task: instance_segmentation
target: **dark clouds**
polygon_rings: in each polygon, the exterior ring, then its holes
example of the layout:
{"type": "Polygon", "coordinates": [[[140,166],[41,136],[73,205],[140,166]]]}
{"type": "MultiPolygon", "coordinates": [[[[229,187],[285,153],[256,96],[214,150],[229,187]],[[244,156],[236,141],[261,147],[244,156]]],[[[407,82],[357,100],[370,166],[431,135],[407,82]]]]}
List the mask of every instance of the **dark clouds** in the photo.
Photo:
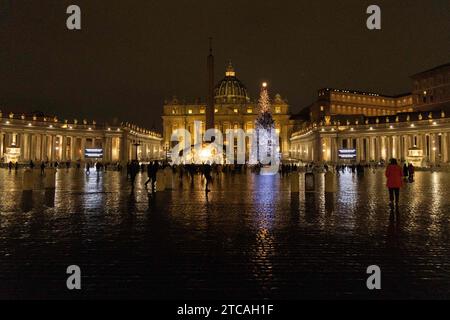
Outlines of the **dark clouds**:
{"type": "Polygon", "coordinates": [[[67,118],[80,117],[111,121],[114,117],[149,127],[160,127],[160,117],[163,101],[173,95],[190,100],[205,95],[206,85],[206,59],[209,36],[213,36],[216,61],[216,81],[222,77],[228,58],[233,61],[239,78],[246,84],[253,98],[258,94],[258,84],[263,80],[269,80],[272,93],[278,92],[289,99],[294,112],[315,99],[317,89],[327,86],[395,94],[410,91],[409,75],[430,67],[450,61],[450,2],[446,0],[394,1],[375,1],[382,8],[382,31],[370,31],[365,28],[366,9],[372,2],[359,0],[335,1],[262,1],[244,0],[134,1],[66,0],[16,1],[0,0],[0,5],[5,9],[0,12],[0,104],[3,110],[31,111],[40,110],[67,118]],[[69,4],[79,4],[82,10],[82,32],[72,32],[65,29],[66,9],[69,4]]]}

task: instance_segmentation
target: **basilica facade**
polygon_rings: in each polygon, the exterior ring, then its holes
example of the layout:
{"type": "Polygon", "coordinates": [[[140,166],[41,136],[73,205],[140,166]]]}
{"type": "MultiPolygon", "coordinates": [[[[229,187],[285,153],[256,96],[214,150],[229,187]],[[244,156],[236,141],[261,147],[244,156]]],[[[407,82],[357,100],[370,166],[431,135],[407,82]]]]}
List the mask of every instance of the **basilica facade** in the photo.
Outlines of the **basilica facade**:
{"type": "Polygon", "coordinates": [[[304,110],[296,122],[296,127],[290,139],[290,155],[292,159],[310,162],[325,162],[329,163],[350,162],[375,162],[386,161],[393,158],[414,163],[418,166],[443,165],[450,162],[450,63],[411,76],[413,89],[411,93],[394,96],[348,90],[340,90],[327,88],[319,90],[317,101],[304,110]]]}
{"type": "MultiPolygon", "coordinates": [[[[241,129],[248,133],[255,128],[255,121],[259,114],[258,103],[250,98],[249,94],[245,85],[237,78],[236,73],[233,67],[230,63],[226,69],[225,76],[214,88],[214,127],[222,132],[224,137],[224,144],[227,144],[226,137],[227,130],[232,130],[241,129]]],[[[194,122],[198,121],[201,122],[201,134],[205,133],[205,116],[207,108],[207,104],[200,101],[189,103],[183,102],[174,97],[171,101],[166,101],[163,107],[163,125],[164,147],[166,149],[170,148],[173,144],[170,140],[173,132],[178,129],[185,129],[191,133],[192,145],[195,140],[194,122]]],[[[289,158],[289,139],[292,133],[293,123],[291,119],[290,108],[286,100],[282,98],[278,93],[271,100],[271,110],[273,118],[275,122],[275,129],[279,136],[279,153],[282,158],[289,158]]]]}
{"type": "Polygon", "coordinates": [[[129,123],[113,126],[98,124],[94,121],[81,120],[62,121],[55,116],[47,116],[41,113],[29,114],[21,114],[7,113],[0,111],[0,158],[2,163],[16,162],[21,163],[48,161],[100,161],[110,163],[125,163],[136,158],[141,161],[148,161],[163,158],[163,152],[161,144],[162,138],[159,134],[129,123]]]}

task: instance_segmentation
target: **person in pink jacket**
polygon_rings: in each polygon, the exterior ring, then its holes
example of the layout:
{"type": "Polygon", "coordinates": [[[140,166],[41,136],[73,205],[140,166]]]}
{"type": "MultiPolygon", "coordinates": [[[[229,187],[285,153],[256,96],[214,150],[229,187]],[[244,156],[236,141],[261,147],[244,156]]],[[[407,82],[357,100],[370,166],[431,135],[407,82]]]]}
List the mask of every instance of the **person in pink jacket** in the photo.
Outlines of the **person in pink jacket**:
{"type": "Polygon", "coordinates": [[[400,189],[403,184],[403,174],[402,169],[397,163],[397,159],[391,159],[389,164],[386,169],[385,174],[387,181],[387,186],[389,190],[390,204],[392,208],[395,199],[395,205],[398,206],[399,201],[400,189]]]}

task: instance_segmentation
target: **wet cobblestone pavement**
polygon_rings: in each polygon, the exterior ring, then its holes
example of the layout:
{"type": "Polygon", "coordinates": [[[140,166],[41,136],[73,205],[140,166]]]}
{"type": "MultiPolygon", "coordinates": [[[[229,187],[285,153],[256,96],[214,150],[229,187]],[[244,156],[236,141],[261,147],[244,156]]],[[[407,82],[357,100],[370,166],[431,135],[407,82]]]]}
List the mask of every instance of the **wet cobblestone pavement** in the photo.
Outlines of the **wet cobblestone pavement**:
{"type": "Polygon", "coordinates": [[[360,179],[349,173],[339,175],[339,189],[334,197],[324,197],[322,179],[318,179],[318,192],[291,196],[288,178],[242,174],[223,176],[214,180],[213,190],[206,199],[198,176],[192,187],[188,182],[174,190],[150,196],[143,186],[144,176],[138,176],[139,185],[133,194],[124,176],[117,172],[87,175],[74,169],[58,171],[54,207],[46,207],[41,181],[36,184],[32,208],[24,212],[21,187],[21,174],[0,169],[0,298],[103,298],[180,299],[211,298],[251,299],[352,298],[450,298],[450,261],[449,228],[450,206],[450,173],[417,172],[416,182],[403,188],[399,212],[393,218],[390,214],[383,172],[371,173],[360,179]],[[80,265],[82,272],[82,290],[77,292],[66,290],[66,267],[73,264],[80,265]],[[369,291],[366,287],[366,268],[373,264],[380,265],[382,273],[382,291],[369,291]]]}

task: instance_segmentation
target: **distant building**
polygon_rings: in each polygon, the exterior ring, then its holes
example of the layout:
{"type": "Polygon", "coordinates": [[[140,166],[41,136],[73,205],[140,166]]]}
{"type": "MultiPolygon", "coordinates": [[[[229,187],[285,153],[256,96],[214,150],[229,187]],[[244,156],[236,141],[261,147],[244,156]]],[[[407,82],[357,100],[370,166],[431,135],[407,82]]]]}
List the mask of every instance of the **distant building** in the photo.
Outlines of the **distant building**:
{"type": "MultiPolygon", "coordinates": [[[[225,77],[215,86],[214,93],[214,124],[215,128],[221,130],[224,136],[224,141],[226,145],[227,143],[225,134],[228,129],[242,129],[247,132],[254,129],[256,119],[259,113],[258,105],[257,101],[251,100],[246,87],[236,76],[235,70],[230,62],[226,70],[225,77]]],[[[194,121],[202,121],[201,134],[205,132],[206,103],[199,101],[188,103],[173,97],[170,101],[166,101],[163,108],[163,127],[164,145],[166,149],[173,145],[170,141],[171,135],[176,129],[185,129],[191,133],[192,144],[195,140],[194,131],[194,121]]],[[[290,120],[290,108],[286,100],[282,98],[279,94],[276,94],[272,101],[271,109],[275,123],[275,129],[279,135],[280,141],[280,153],[285,158],[289,157],[289,139],[291,135],[293,126],[290,120]]],[[[248,145],[246,150],[251,150],[248,145]]]]}
{"type": "Polygon", "coordinates": [[[413,89],[414,109],[417,111],[429,111],[444,110],[450,112],[450,63],[418,73],[411,77],[413,81],[413,89]]]}
{"type": "Polygon", "coordinates": [[[334,163],[345,162],[373,162],[388,161],[391,157],[423,166],[449,163],[450,156],[450,63],[412,76],[414,93],[395,96],[389,96],[372,93],[364,93],[351,90],[321,89],[317,100],[296,116],[294,132],[290,139],[290,158],[297,160],[334,163]]]}
{"type": "Polygon", "coordinates": [[[161,145],[162,137],[158,134],[146,129],[140,128],[135,125],[124,123],[119,126],[110,126],[98,124],[94,121],[82,121],[60,121],[56,116],[48,116],[38,113],[29,115],[0,112],[0,159],[4,162],[13,162],[26,163],[31,160],[39,162],[44,161],[100,161],[112,163],[129,161],[136,158],[136,151],[138,159],[143,161],[163,158],[163,151],[161,145]]]}

